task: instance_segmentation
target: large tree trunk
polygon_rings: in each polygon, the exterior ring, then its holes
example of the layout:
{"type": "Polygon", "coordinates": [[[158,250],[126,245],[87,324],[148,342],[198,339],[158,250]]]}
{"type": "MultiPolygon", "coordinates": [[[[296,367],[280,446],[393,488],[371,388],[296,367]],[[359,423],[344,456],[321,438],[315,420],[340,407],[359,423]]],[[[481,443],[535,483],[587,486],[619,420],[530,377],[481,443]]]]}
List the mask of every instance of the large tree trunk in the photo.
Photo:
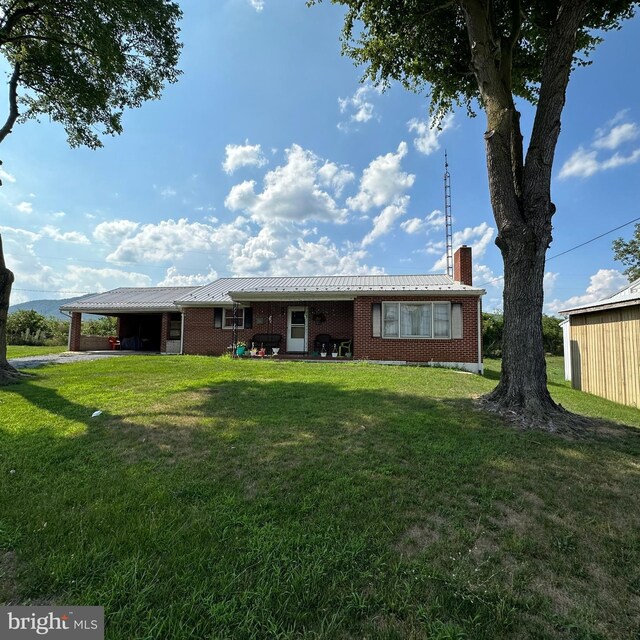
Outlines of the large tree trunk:
{"type": "Polygon", "coordinates": [[[21,374],[12,366],[7,362],[7,320],[11,290],[14,279],[14,274],[5,266],[1,235],[0,238],[0,384],[5,384],[20,378],[21,374]]]}
{"type": "Polygon", "coordinates": [[[589,4],[589,0],[561,0],[548,35],[548,43],[543,62],[538,103],[528,151],[524,162],[519,113],[515,107],[512,91],[511,51],[520,36],[521,7],[518,1],[511,3],[512,17],[511,31],[506,37],[497,31],[490,3],[485,0],[461,0],[472,53],[472,65],[487,117],[486,152],[491,202],[498,230],[496,242],[503,256],[505,283],[503,299],[504,317],[502,376],[497,388],[485,399],[495,408],[519,419],[523,424],[554,430],[561,423],[567,424],[566,412],[552,400],[547,388],[546,367],[542,336],[543,283],[546,251],[551,241],[552,218],[555,208],[551,201],[551,173],[578,30],[589,4]]]}
{"type": "Polygon", "coordinates": [[[504,307],[504,323],[502,361],[502,376],[497,388],[486,398],[503,409],[518,413],[530,423],[542,426],[552,424],[554,417],[564,412],[552,399],[548,391],[542,328],[543,286],[546,249],[551,238],[550,231],[539,238],[527,226],[518,229],[517,238],[499,236],[497,242],[502,251],[505,275],[503,301],[504,307]]]}

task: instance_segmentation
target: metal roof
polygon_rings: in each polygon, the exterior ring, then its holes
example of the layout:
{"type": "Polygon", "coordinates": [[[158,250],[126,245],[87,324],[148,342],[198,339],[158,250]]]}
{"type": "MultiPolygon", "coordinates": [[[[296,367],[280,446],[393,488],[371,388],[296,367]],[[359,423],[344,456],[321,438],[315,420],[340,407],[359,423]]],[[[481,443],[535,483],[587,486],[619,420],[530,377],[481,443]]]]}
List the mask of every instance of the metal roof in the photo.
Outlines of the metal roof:
{"type": "Polygon", "coordinates": [[[88,296],[66,304],[60,307],[60,311],[94,313],[119,313],[147,311],[154,312],[173,311],[177,312],[178,308],[173,301],[199,288],[199,287],[183,287],[118,288],[104,293],[88,296]]]}
{"type": "Polygon", "coordinates": [[[378,293],[421,293],[442,294],[453,293],[478,296],[484,293],[483,289],[472,287],[455,282],[449,276],[441,274],[428,274],[424,275],[366,275],[344,276],[223,278],[186,294],[176,300],[177,306],[206,306],[212,304],[229,304],[236,301],[271,298],[318,299],[334,297],[351,298],[357,295],[374,295],[378,293]]]}
{"type": "Polygon", "coordinates": [[[640,278],[614,294],[597,302],[591,302],[564,310],[559,313],[570,315],[578,313],[582,313],[638,304],[640,304],[640,278]]]}

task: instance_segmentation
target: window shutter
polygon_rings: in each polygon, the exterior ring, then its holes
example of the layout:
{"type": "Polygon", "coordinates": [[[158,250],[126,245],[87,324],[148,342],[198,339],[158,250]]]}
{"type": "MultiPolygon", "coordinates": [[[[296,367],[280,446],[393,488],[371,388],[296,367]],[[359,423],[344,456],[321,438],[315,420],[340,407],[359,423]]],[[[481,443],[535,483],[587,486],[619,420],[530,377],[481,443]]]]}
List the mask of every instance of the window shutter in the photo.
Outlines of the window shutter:
{"type": "Polygon", "coordinates": [[[382,314],[382,305],[379,303],[373,303],[372,306],[372,337],[381,337],[381,326],[382,322],[381,318],[382,314]]]}
{"type": "Polygon", "coordinates": [[[452,303],[451,308],[451,339],[459,339],[463,337],[462,307],[462,304],[458,303],[452,303]]]}
{"type": "Polygon", "coordinates": [[[244,309],[244,328],[249,329],[251,329],[253,325],[253,309],[250,307],[244,309]]]}
{"type": "Polygon", "coordinates": [[[217,308],[214,308],[214,328],[222,328],[223,314],[223,309],[219,307],[215,307],[217,308]]]}

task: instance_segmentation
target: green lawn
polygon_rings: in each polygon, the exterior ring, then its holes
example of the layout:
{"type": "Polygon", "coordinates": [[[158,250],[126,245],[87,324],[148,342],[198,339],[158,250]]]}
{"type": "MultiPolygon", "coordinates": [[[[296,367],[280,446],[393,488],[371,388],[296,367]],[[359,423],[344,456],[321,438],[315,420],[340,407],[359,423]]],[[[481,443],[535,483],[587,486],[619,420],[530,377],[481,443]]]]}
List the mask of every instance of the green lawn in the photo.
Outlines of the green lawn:
{"type": "Polygon", "coordinates": [[[60,353],[68,351],[68,346],[13,346],[11,345],[7,347],[7,359],[23,357],[44,355],[60,353]]]}
{"type": "MultiPolygon", "coordinates": [[[[238,361],[200,357],[140,357],[41,367],[30,380],[0,390],[0,601],[105,606],[108,639],[311,638],[488,638],[584,639],[635,638],[640,632],[640,429],[617,428],[578,442],[542,433],[517,431],[474,409],[472,399],[494,387],[499,363],[488,362],[486,378],[440,369],[347,364],[238,361]]],[[[640,425],[640,412],[573,391],[563,382],[560,358],[550,363],[551,392],[567,408],[640,425]]]]}

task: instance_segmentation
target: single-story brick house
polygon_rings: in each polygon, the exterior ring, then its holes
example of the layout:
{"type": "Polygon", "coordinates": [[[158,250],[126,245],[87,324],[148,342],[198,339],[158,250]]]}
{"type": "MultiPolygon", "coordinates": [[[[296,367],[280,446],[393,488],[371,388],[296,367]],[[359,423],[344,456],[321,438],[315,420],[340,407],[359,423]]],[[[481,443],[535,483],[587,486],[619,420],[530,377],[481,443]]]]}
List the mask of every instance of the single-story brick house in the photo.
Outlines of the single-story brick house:
{"type": "Polygon", "coordinates": [[[459,367],[474,372],[482,372],[481,325],[481,298],[485,291],[472,286],[472,248],[463,246],[454,254],[454,276],[440,275],[222,278],[202,287],[164,287],[119,289],[77,300],[60,308],[71,315],[69,349],[82,350],[81,313],[109,315],[118,317],[118,335],[122,348],[151,349],[169,353],[220,355],[228,352],[234,341],[256,342],[255,347],[280,347],[279,355],[297,354],[301,356],[317,354],[324,344],[327,351],[339,350],[340,356],[350,353],[353,358],[380,361],[427,363],[459,367]]]}
{"type": "Polygon", "coordinates": [[[634,407],[640,407],[640,278],[608,298],[561,311],[567,318],[563,331],[565,342],[565,359],[569,358],[569,367],[565,367],[565,377],[571,381],[574,388],[634,407]]]}

